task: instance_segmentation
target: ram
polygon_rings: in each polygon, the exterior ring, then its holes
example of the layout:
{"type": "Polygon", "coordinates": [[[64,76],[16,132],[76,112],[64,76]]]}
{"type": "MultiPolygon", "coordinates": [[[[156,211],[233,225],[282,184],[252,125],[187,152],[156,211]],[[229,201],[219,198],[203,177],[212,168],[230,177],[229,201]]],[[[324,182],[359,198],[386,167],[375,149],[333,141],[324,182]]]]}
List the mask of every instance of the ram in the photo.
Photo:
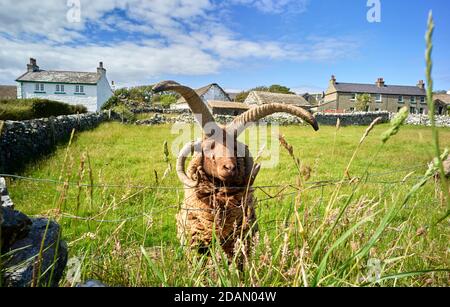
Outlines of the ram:
{"type": "Polygon", "coordinates": [[[260,165],[255,163],[247,146],[236,140],[238,136],[250,125],[274,113],[280,112],[289,113],[299,117],[311,125],[316,130],[320,129],[314,117],[307,111],[301,108],[283,104],[268,104],[255,107],[237,117],[227,125],[220,125],[216,123],[208,108],[194,90],[173,81],[163,81],[154,86],[154,92],[173,91],[182,95],[187,102],[196,120],[202,128],[203,136],[200,140],[186,144],[178,156],[176,168],[178,176],[185,188],[185,196],[181,209],[177,214],[177,232],[182,245],[188,245],[202,252],[207,252],[214,237],[218,240],[228,257],[233,257],[238,245],[246,253],[250,245],[248,242],[257,230],[255,207],[256,202],[252,185],[260,169],[260,165]],[[186,171],[185,165],[188,155],[193,155],[186,171]],[[242,241],[242,246],[236,243],[242,241]]]}

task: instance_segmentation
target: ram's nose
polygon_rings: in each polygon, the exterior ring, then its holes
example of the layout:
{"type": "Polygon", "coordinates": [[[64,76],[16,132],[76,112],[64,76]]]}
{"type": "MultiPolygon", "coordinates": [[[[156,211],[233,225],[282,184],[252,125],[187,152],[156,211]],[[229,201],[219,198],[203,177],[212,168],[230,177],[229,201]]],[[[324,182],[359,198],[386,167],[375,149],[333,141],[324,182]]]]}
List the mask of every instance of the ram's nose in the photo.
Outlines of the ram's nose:
{"type": "Polygon", "coordinates": [[[231,175],[235,175],[236,169],[236,165],[232,163],[228,163],[223,166],[223,167],[225,171],[231,175]]]}

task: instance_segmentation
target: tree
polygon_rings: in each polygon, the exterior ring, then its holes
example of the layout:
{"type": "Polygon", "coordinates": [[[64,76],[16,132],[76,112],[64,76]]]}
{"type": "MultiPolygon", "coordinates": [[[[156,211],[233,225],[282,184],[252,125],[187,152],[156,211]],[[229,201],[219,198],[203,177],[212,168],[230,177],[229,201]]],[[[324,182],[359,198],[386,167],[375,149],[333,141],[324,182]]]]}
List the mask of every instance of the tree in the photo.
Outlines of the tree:
{"type": "Polygon", "coordinates": [[[235,98],[235,101],[238,102],[244,102],[248,96],[249,95],[249,91],[244,91],[239,93],[238,93],[235,98]]]}
{"type": "Polygon", "coordinates": [[[159,96],[159,102],[163,108],[169,108],[171,104],[176,103],[177,101],[177,96],[170,94],[164,94],[159,96]]]}
{"type": "Polygon", "coordinates": [[[355,110],[358,111],[367,112],[369,108],[369,106],[372,100],[370,94],[365,93],[363,94],[357,95],[356,100],[355,110]]]}
{"type": "Polygon", "coordinates": [[[291,92],[290,88],[281,85],[275,84],[272,85],[268,87],[266,86],[258,86],[251,89],[247,91],[243,91],[238,94],[235,99],[235,101],[240,102],[244,102],[248,96],[251,91],[258,91],[275,93],[288,94],[296,94],[292,92],[291,92]]]}
{"type": "Polygon", "coordinates": [[[275,93],[288,94],[296,94],[292,92],[291,93],[290,88],[280,85],[276,84],[269,86],[269,92],[275,93]]]}

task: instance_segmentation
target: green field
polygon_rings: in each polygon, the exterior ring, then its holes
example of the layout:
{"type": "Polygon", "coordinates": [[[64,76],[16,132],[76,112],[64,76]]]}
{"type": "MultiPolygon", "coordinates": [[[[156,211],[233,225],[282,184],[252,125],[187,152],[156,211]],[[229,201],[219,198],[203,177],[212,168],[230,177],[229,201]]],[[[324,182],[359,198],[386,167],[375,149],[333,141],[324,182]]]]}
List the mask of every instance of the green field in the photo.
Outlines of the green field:
{"type": "MultiPolygon", "coordinates": [[[[380,137],[389,125],[376,126],[358,150],[345,177],[344,172],[366,128],[362,127],[322,127],[318,133],[307,127],[281,127],[280,131],[292,146],[303,167],[311,167],[310,179],[300,175],[287,151],[282,148],[279,166],[260,171],[255,186],[277,186],[257,189],[259,234],[254,241],[257,246],[241,271],[225,260],[219,249],[214,249],[208,258],[183,250],[176,239],[175,215],[183,198],[183,191],[174,171],[175,156],[169,155],[170,171],[164,159],[163,142],[170,144],[176,136],[170,134],[170,126],[147,127],[107,123],[94,130],[76,134],[70,146],[60,146],[54,154],[39,161],[20,174],[35,178],[52,178],[63,183],[23,180],[9,181],[10,194],[18,209],[27,214],[53,217],[63,226],[63,238],[69,243],[69,258],[76,257],[81,263],[81,279],[97,279],[109,285],[140,286],[344,286],[371,285],[396,286],[448,286],[450,278],[449,221],[434,224],[448,209],[438,186],[432,178],[406,201],[409,192],[425,173],[433,155],[430,128],[404,127],[382,147],[380,137]],[[372,284],[374,274],[382,279],[372,284]],[[362,178],[367,168],[369,176],[362,178]]],[[[450,129],[440,129],[441,147],[450,147],[450,129]]],[[[71,285],[65,279],[61,285],[71,285]]]]}

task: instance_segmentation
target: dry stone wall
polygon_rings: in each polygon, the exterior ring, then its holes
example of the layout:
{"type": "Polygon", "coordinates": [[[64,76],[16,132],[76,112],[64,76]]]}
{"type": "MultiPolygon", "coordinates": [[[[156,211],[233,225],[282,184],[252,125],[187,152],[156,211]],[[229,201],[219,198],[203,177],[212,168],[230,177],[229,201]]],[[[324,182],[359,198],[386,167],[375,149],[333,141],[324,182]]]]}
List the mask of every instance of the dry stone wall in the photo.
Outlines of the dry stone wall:
{"type": "Polygon", "coordinates": [[[27,163],[43,155],[50,153],[58,143],[69,140],[73,128],[77,131],[82,131],[94,128],[104,121],[109,120],[110,117],[108,112],[101,113],[90,113],[75,115],[62,116],[22,121],[8,121],[0,122],[0,173],[12,173],[17,171],[27,163]]]}

